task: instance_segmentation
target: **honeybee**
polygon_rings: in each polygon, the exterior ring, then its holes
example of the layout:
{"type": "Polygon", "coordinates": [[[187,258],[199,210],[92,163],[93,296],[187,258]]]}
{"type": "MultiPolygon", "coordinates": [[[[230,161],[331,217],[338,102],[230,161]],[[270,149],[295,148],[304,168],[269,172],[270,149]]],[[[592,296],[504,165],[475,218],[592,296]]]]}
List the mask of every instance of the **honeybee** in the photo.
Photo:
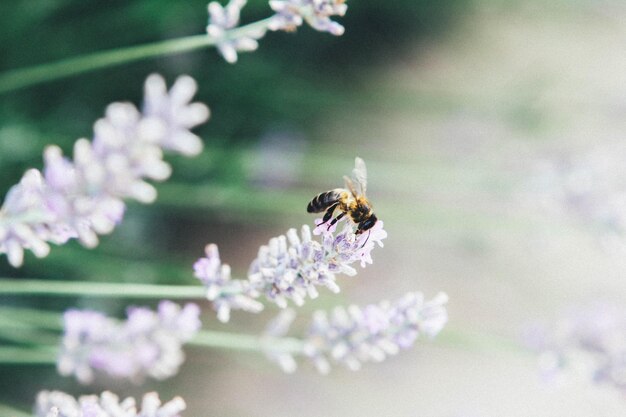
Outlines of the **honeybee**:
{"type": "Polygon", "coordinates": [[[370,203],[365,196],[367,184],[367,173],[365,163],[361,158],[357,157],[355,160],[355,167],[352,172],[352,179],[346,176],[344,178],[346,188],[338,188],[318,194],[308,203],[307,210],[308,213],[319,213],[325,211],[321,225],[330,221],[335,211],[339,209],[340,213],[328,224],[328,230],[345,216],[348,215],[351,221],[357,225],[356,235],[357,235],[369,230],[376,224],[377,218],[373,211],[370,203]]]}

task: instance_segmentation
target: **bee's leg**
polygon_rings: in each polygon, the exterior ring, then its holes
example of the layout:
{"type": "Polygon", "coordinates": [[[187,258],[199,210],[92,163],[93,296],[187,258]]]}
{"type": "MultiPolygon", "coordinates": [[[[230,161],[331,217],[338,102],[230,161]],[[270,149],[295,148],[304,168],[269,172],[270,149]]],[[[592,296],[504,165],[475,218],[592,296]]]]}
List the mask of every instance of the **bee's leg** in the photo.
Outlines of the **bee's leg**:
{"type": "Polygon", "coordinates": [[[371,233],[371,230],[369,230],[368,233],[368,235],[365,241],[361,247],[362,249],[368,241],[371,233]]]}
{"type": "Polygon", "coordinates": [[[328,208],[322,220],[324,220],[319,224],[324,224],[328,222],[331,219],[334,212],[334,211],[338,205],[339,204],[334,204],[328,208]]]}
{"type": "Polygon", "coordinates": [[[337,217],[335,217],[329,225],[327,229],[328,230],[337,223],[340,219],[344,217],[346,213],[345,212],[341,212],[337,217]]]}

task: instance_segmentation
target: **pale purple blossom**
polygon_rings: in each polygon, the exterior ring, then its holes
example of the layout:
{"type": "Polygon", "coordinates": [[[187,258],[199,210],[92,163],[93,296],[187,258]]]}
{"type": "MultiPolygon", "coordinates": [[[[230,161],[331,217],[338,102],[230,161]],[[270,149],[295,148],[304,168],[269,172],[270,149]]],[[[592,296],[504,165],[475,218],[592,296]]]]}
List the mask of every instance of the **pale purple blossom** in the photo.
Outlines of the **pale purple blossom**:
{"type": "Polygon", "coordinates": [[[379,220],[369,233],[356,235],[353,226],[346,222],[342,231],[335,234],[333,230],[323,230],[320,242],[314,239],[308,226],[303,226],[299,234],[295,229],[290,229],[286,234],[271,239],[268,244],[260,247],[257,258],[252,262],[246,279],[233,280],[230,276],[230,267],[222,264],[215,245],[208,245],[205,251],[207,256],[198,260],[194,266],[195,276],[203,282],[207,288],[207,298],[213,302],[221,321],[227,321],[230,309],[240,309],[256,312],[261,310],[263,305],[254,301],[261,296],[283,308],[287,306],[289,300],[299,306],[303,305],[306,298],[316,298],[318,294],[318,287],[324,287],[337,294],[340,290],[336,282],[337,273],[353,276],[357,273],[352,264],[359,262],[363,268],[372,261],[370,251],[378,244],[382,247],[382,241],[387,235],[383,228],[383,222],[379,220]]]}
{"type": "Polygon", "coordinates": [[[275,340],[279,338],[284,338],[290,330],[291,325],[295,319],[296,315],[294,309],[287,308],[281,310],[277,316],[272,320],[267,325],[263,335],[266,342],[264,352],[268,359],[273,362],[278,364],[283,371],[287,373],[293,373],[297,368],[297,364],[294,355],[295,352],[285,349],[281,349],[276,346],[275,340]]]}
{"type": "Polygon", "coordinates": [[[144,395],[139,408],[134,398],[130,397],[122,400],[116,395],[108,391],[104,391],[99,395],[88,395],[82,396],[77,399],[70,395],[60,391],[41,391],[37,396],[34,412],[36,417],[180,417],[187,405],[181,397],[176,397],[166,403],[162,403],[157,393],[153,392],[144,395]]]}
{"type": "Polygon", "coordinates": [[[101,313],[88,310],[68,310],[64,315],[64,333],[57,365],[60,374],[67,376],[72,374],[82,383],[91,383],[97,372],[105,373],[111,377],[139,381],[148,376],[157,379],[164,379],[174,375],[184,360],[182,345],[193,337],[201,326],[198,306],[191,303],[181,307],[171,301],[161,301],[156,312],[147,308],[139,307],[128,308],[126,321],[120,322],[101,313]]]}
{"type": "Polygon", "coordinates": [[[550,326],[535,326],[525,333],[526,345],[539,353],[540,370],[543,376],[552,380],[558,377],[569,377],[581,376],[595,383],[606,384],[626,394],[626,309],[613,304],[596,304],[591,306],[575,309],[550,326]]]}
{"type": "Polygon", "coordinates": [[[553,215],[577,221],[595,233],[603,249],[622,257],[626,252],[626,163],[626,147],[619,143],[597,146],[582,153],[558,159],[542,161],[535,169],[535,173],[526,187],[528,191],[524,192],[523,197],[533,206],[553,215]]]}
{"type": "Polygon", "coordinates": [[[234,37],[229,37],[226,32],[231,29],[235,28],[239,25],[241,9],[246,5],[247,0],[230,0],[226,6],[221,6],[218,2],[214,1],[208,4],[209,19],[209,23],[206,29],[208,35],[218,40],[216,47],[225,60],[229,63],[236,63],[238,58],[237,52],[248,51],[253,51],[258,48],[258,44],[257,40],[264,36],[266,30],[262,28],[255,31],[247,31],[245,35],[234,37]]]}
{"type": "MultiPolygon", "coordinates": [[[[343,365],[352,370],[359,370],[363,362],[379,362],[389,356],[411,347],[418,337],[432,338],[438,334],[447,322],[447,312],[445,308],[448,298],[446,294],[441,293],[429,301],[425,301],[422,293],[412,292],[391,303],[386,301],[361,307],[354,305],[347,307],[337,307],[329,313],[322,311],[315,311],[307,333],[302,340],[303,344],[298,351],[294,345],[290,351],[278,342],[273,346],[268,343],[265,351],[269,359],[279,364],[284,371],[293,372],[296,367],[294,355],[303,354],[309,358],[321,373],[328,373],[332,362],[343,365]]],[[[265,336],[270,338],[285,337],[294,318],[293,310],[285,309],[267,327],[265,336]]]]}
{"type": "Polygon", "coordinates": [[[217,313],[217,317],[222,322],[229,322],[231,309],[242,310],[255,313],[262,311],[263,306],[257,299],[260,295],[247,280],[231,279],[231,270],[229,265],[223,264],[221,262],[217,245],[210,244],[205,247],[205,257],[198,259],[194,265],[195,276],[204,284],[207,289],[206,295],[208,300],[212,301],[213,307],[217,313]]]}
{"type": "Polygon", "coordinates": [[[347,366],[350,370],[358,370],[363,362],[380,362],[388,356],[397,354],[400,350],[409,348],[419,336],[431,338],[438,334],[447,322],[447,313],[444,306],[448,299],[446,294],[440,293],[430,301],[425,301],[422,293],[415,292],[407,294],[392,303],[384,301],[378,304],[372,304],[363,308],[353,305],[347,308],[337,307],[329,314],[321,310],[315,313],[306,338],[305,354],[310,358],[321,373],[328,373],[331,361],[347,366]]]}
{"type": "Polygon", "coordinates": [[[198,154],[202,148],[202,140],[189,130],[205,121],[210,113],[204,104],[190,102],[197,89],[195,81],[187,76],[180,77],[168,92],[164,80],[158,75],[150,75],[145,84],[144,110],[140,111],[131,103],[114,103],[108,106],[104,117],[95,123],[93,140],[79,139],[73,147],[73,161],[65,156],[58,146],[48,146],[44,152],[44,168],[41,172],[34,169],[27,171],[19,183],[10,189],[0,210],[0,253],[6,253],[11,264],[17,267],[23,263],[24,249],[29,249],[38,257],[45,257],[50,251],[48,242],[60,244],[77,237],[87,248],[98,245],[98,235],[110,233],[121,222],[125,208],[124,199],[133,199],[143,203],[151,203],[156,197],[156,189],[146,180],[163,181],[171,175],[171,166],[162,160],[164,150],[190,156],[198,154]]]}
{"type": "Polygon", "coordinates": [[[275,31],[280,30],[293,31],[305,21],[315,30],[326,32],[339,36],[343,34],[345,29],[342,25],[332,20],[331,17],[336,16],[344,16],[347,10],[347,6],[344,0],[270,0],[269,3],[271,8],[276,12],[269,24],[269,29],[275,31]]]}

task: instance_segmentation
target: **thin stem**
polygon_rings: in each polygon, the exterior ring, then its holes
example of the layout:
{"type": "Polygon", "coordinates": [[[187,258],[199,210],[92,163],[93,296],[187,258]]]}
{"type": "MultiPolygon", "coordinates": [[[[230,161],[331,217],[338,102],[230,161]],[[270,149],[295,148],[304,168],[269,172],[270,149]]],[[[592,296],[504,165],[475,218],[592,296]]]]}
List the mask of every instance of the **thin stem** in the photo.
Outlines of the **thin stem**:
{"type": "Polygon", "coordinates": [[[274,351],[279,350],[296,354],[302,352],[304,344],[302,340],[294,338],[281,338],[222,332],[205,330],[198,333],[189,343],[191,345],[207,347],[233,349],[233,350],[262,351],[270,348],[274,351]]]}
{"type": "Polygon", "coordinates": [[[67,281],[56,281],[29,279],[14,279],[0,278],[0,296],[11,295],[67,296],[76,296],[106,298],[112,297],[119,298],[128,298],[157,299],[161,298],[174,299],[202,299],[206,297],[205,290],[202,286],[189,286],[119,283],[67,281]]]}
{"type": "Polygon", "coordinates": [[[50,365],[56,363],[58,353],[58,349],[53,347],[43,348],[28,348],[18,347],[0,346],[0,364],[5,365],[50,365]]]}
{"type": "Polygon", "coordinates": [[[225,31],[224,36],[218,39],[205,34],[196,35],[146,44],[119,48],[89,54],[25,68],[12,70],[0,73],[0,94],[30,86],[96,70],[159,56],[186,52],[211,46],[224,39],[235,39],[260,30],[266,29],[271,18],[268,18],[240,27],[225,31]]]}
{"type": "Polygon", "coordinates": [[[444,346],[450,346],[454,348],[462,348],[468,350],[473,350],[479,352],[495,352],[493,351],[509,352],[519,354],[532,354],[532,352],[524,348],[521,344],[517,343],[512,339],[497,335],[485,333],[473,333],[461,331],[451,328],[446,327],[441,332],[434,340],[436,344],[444,346]]]}
{"type": "MultiPolygon", "coordinates": [[[[193,346],[237,350],[262,352],[270,347],[274,351],[282,351],[297,354],[302,352],[304,344],[302,340],[294,338],[279,338],[224,332],[203,330],[199,332],[188,344],[193,346]]],[[[0,364],[55,364],[58,354],[58,347],[46,345],[38,348],[32,348],[0,346],[0,364]]]]}
{"type": "MultiPolygon", "coordinates": [[[[283,338],[261,337],[254,335],[216,331],[202,330],[189,343],[190,345],[239,350],[262,350],[269,346],[274,350],[278,350],[295,353],[300,352],[303,344],[301,340],[294,338],[283,338]]],[[[0,307],[0,337],[15,329],[31,333],[38,327],[49,330],[62,330],[61,313],[26,308],[6,307],[0,307]]],[[[24,341],[28,341],[28,335],[24,335],[24,341]]],[[[20,340],[10,339],[19,342],[23,338],[19,336],[20,340]]],[[[46,337],[55,337],[47,333],[46,337]]],[[[52,340],[47,338],[46,342],[52,340]]]]}
{"type": "Polygon", "coordinates": [[[16,326],[7,326],[3,324],[0,327],[0,340],[7,341],[17,344],[31,346],[54,346],[59,343],[59,335],[37,329],[27,328],[16,326]]]}
{"type": "Polygon", "coordinates": [[[44,329],[54,331],[59,331],[63,329],[61,313],[55,311],[43,310],[32,308],[8,306],[0,306],[0,326],[10,325],[10,327],[18,327],[28,329],[44,329]]]}
{"type": "Polygon", "coordinates": [[[14,408],[5,404],[0,403],[0,415],[4,416],[15,417],[32,417],[32,414],[28,413],[28,412],[17,409],[14,408]]]}

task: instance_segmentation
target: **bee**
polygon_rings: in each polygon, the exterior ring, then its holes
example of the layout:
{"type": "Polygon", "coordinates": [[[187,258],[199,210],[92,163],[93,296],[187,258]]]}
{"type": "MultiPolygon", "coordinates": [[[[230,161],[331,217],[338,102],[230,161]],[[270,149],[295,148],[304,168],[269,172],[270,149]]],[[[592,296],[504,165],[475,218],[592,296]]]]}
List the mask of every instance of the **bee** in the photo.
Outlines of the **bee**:
{"type": "Polygon", "coordinates": [[[365,196],[367,184],[367,173],[365,163],[361,158],[357,157],[355,160],[355,167],[352,172],[352,178],[344,176],[345,188],[338,188],[318,194],[308,203],[307,210],[308,213],[319,213],[325,211],[321,225],[329,222],[337,209],[340,213],[328,224],[328,230],[345,216],[348,215],[350,220],[357,225],[356,235],[358,235],[372,228],[377,223],[377,218],[373,211],[370,203],[365,196]]]}

